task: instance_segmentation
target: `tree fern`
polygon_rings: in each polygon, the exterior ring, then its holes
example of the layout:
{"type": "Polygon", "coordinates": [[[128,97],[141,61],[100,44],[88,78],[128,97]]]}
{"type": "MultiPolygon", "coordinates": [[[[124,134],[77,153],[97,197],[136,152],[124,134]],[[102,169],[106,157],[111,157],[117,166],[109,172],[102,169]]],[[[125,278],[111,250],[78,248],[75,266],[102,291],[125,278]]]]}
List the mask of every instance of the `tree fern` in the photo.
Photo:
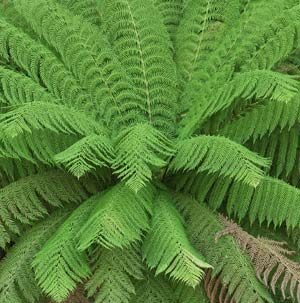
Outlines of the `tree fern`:
{"type": "Polygon", "coordinates": [[[6,303],[50,303],[60,302],[131,303],[135,302],[168,303],[220,302],[251,303],[280,302],[279,293],[290,302],[293,296],[299,301],[299,267],[298,261],[300,219],[299,206],[300,165],[299,140],[299,58],[300,5],[298,0],[228,0],[224,1],[208,0],[9,0],[0,2],[0,301],[6,303]],[[226,223],[219,214],[235,220],[240,226],[226,223]],[[293,260],[285,258],[293,248],[297,250],[293,260]],[[277,243],[282,239],[288,243],[289,248],[277,243]]]}

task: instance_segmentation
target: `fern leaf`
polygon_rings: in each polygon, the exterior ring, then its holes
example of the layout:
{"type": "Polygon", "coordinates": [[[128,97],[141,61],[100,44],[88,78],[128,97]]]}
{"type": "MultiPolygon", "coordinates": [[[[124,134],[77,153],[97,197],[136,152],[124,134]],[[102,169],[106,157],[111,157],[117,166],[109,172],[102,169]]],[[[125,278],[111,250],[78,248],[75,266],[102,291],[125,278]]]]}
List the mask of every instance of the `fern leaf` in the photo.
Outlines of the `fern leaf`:
{"type": "Polygon", "coordinates": [[[78,203],[87,198],[88,192],[85,186],[72,177],[59,171],[53,170],[40,173],[23,178],[8,185],[0,190],[0,224],[1,228],[0,237],[0,247],[5,248],[6,244],[10,242],[11,237],[11,233],[20,233],[20,223],[30,225],[48,215],[48,206],[60,207],[65,204],[78,203]]]}
{"type": "Polygon", "coordinates": [[[177,303],[199,303],[197,302],[205,303],[209,303],[208,297],[206,295],[204,290],[203,285],[197,286],[196,289],[189,287],[186,286],[182,284],[178,284],[175,288],[174,294],[177,299],[177,303]]]}
{"type": "MultiPolygon", "coordinates": [[[[121,65],[117,60],[105,36],[90,24],[77,16],[77,19],[61,6],[54,1],[46,0],[39,1],[35,0],[28,1],[18,1],[15,5],[17,10],[28,22],[31,25],[35,32],[42,36],[48,43],[56,49],[65,65],[74,75],[84,89],[97,101],[93,105],[97,110],[98,118],[104,118],[107,124],[117,115],[121,115],[126,110],[121,108],[122,103],[131,105],[137,98],[121,65]],[[38,10],[39,14],[34,13],[38,10]]],[[[133,105],[137,115],[138,103],[133,105]]]]}
{"type": "Polygon", "coordinates": [[[169,139],[160,132],[148,124],[138,124],[125,130],[119,135],[116,146],[116,157],[112,167],[115,169],[115,173],[131,188],[136,192],[142,188],[152,177],[152,168],[156,169],[164,167],[167,164],[165,158],[172,155],[174,151],[170,142],[169,139]]]}
{"type": "Polygon", "coordinates": [[[152,1],[128,0],[105,0],[102,4],[105,27],[111,42],[118,55],[119,59],[133,80],[133,84],[137,89],[142,102],[140,105],[148,122],[163,131],[174,134],[174,130],[175,114],[177,109],[176,102],[177,95],[176,84],[176,72],[172,56],[171,47],[171,42],[166,28],[163,23],[162,16],[154,5],[152,1]]]}
{"type": "Polygon", "coordinates": [[[45,242],[62,222],[64,221],[69,212],[67,211],[60,211],[47,219],[36,225],[27,231],[14,247],[10,249],[3,261],[0,262],[0,300],[4,303],[39,303],[42,296],[42,292],[35,281],[34,274],[31,264],[33,258],[45,242]]]}
{"type": "Polygon", "coordinates": [[[141,240],[142,232],[148,229],[149,225],[148,213],[151,212],[152,206],[152,196],[151,189],[149,188],[143,190],[136,194],[125,185],[121,183],[106,191],[103,195],[99,197],[93,212],[90,216],[87,221],[82,227],[79,233],[80,236],[79,247],[82,250],[86,249],[94,243],[98,243],[107,248],[120,247],[125,247],[136,241],[141,240]]]}
{"type": "Polygon", "coordinates": [[[176,40],[175,39],[176,34],[178,26],[182,17],[184,9],[184,0],[152,0],[155,5],[156,6],[163,17],[163,21],[165,25],[166,26],[172,41],[176,40]]]}
{"type": "Polygon", "coordinates": [[[296,124],[299,120],[300,104],[299,99],[299,95],[298,95],[287,103],[277,103],[269,102],[265,105],[255,107],[253,110],[249,111],[240,117],[227,124],[224,128],[220,129],[219,134],[226,136],[238,142],[245,142],[251,138],[255,141],[267,134],[272,133],[278,126],[281,130],[286,127],[289,128],[296,124]]]}
{"type": "Polygon", "coordinates": [[[174,279],[181,281],[191,286],[195,287],[204,275],[203,269],[212,267],[204,261],[202,255],[192,247],[188,240],[182,225],[182,219],[172,204],[171,199],[173,198],[166,192],[160,192],[156,200],[156,204],[153,216],[150,230],[145,240],[143,250],[147,265],[151,268],[156,268],[156,274],[164,272],[174,279]]]}
{"type": "Polygon", "coordinates": [[[223,225],[214,214],[203,204],[199,203],[187,195],[177,195],[177,204],[187,220],[187,231],[192,243],[197,247],[199,247],[207,259],[213,267],[212,272],[213,277],[220,277],[223,285],[227,287],[229,296],[236,302],[243,303],[255,302],[256,303],[262,303],[266,302],[273,303],[273,300],[261,283],[257,281],[255,273],[252,267],[250,259],[245,255],[242,252],[231,237],[224,237],[215,242],[215,235],[223,229],[223,225]]]}
{"type": "Polygon", "coordinates": [[[59,3],[63,4],[63,5],[75,14],[81,16],[86,20],[91,23],[96,25],[99,26],[101,25],[101,12],[99,8],[99,5],[97,0],[87,0],[83,1],[79,0],[59,0],[59,3]]]}
{"type": "Polygon", "coordinates": [[[66,106],[39,102],[33,102],[21,106],[4,114],[0,115],[0,128],[2,132],[2,136],[5,137],[13,138],[25,132],[31,133],[32,129],[39,130],[47,129],[54,132],[58,132],[68,134],[76,134],[87,135],[91,133],[97,133],[95,134],[103,133],[103,127],[95,121],[91,120],[88,116],[83,113],[70,108],[64,107],[66,106]]]}
{"type": "Polygon", "coordinates": [[[297,301],[300,302],[300,265],[287,257],[294,254],[285,247],[287,243],[275,241],[260,237],[256,238],[246,232],[234,222],[222,217],[221,220],[225,227],[224,231],[221,231],[218,237],[230,234],[235,238],[238,244],[244,251],[248,253],[251,258],[253,264],[257,275],[262,282],[268,287],[270,286],[275,295],[275,286],[280,286],[282,297],[286,300],[286,291],[288,290],[290,295],[294,300],[296,294],[297,301]],[[290,285],[289,289],[286,288],[290,285]]]}
{"type": "Polygon", "coordinates": [[[92,260],[93,258],[93,274],[87,284],[88,295],[91,297],[95,297],[95,303],[126,303],[131,302],[131,298],[135,293],[134,280],[140,280],[143,278],[142,267],[142,259],[136,247],[128,247],[123,249],[117,248],[110,250],[101,247],[97,247],[93,253],[92,260]]]}
{"type": "Polygon", "coordinates": [[[97,195],[87,200],[76,209],[64,222],[55,233],[45,244],[35,257],[33,262],[36,278],[40,286],[46,294],[58,302],[62,302],[63,300],[67,299],[71,292],[75,290],[76,284],[81,282],[90,276],[91,273],[85,252],[78,250],[76,238],[78,232],[81,227],[86,221],[98,200],[99,197],[97,195]]]}
{"type": "Polygon", "coordinates": [[[156,277],[150,273],[145,278],[145,280],[138,282],[136,286],[136,294],[131,302],[140,303],[174,303],[173,289],[169,282],[161,276],[156,277]]]}
{"type": "Polygon", "coordinates": [[[58,103],[58,101],[42,87],[30,78],[18,72],[0,66],[0,80],[3,91],[8,104],[12,105],[16,105],[24,103],[27,103],[35,101],[55,103],[58,103]]]}
{"type": "Polygon", "coordinates": [[[200,127],[202,123],[206,121],[210,117],[218,112],[227,108],[238,98],[246,100],[251,98],[258,99],[267,99],[286,103],[292,100],[298,93],[298,82],[290,76],[280,74],[276,72],[264,70],[250,70],[252,71],[241,73],[236,73],[232,80],[226,83],[211,97],[206,97],[202,101],[199,97],[197,89],[189,89],[187,97],[190,101],[193,108],[182,122],[184,126],[181,136],[185,136],[192,133],[200,127]]]}
{"type": "Polygon", "coordinates": [[[0,56],[10,63],[11,61],[28,74],[33,79],[38,83],[42,83],[57,99],[62,99],[65,103],[79,106],[86,105],[90,106],[91,102],[90,97],[80,86],[76,79],[74,77],[57,58],[57,57],[44,46],[8,22],[4,19],[0,17],[0,25],[1,29],[0,34],[0,56]]]}
{"type": "Polygon", "coordinates": [[[114,153],[111,142],[107,137],[99,135],[90,135],[78,141],[67,149],[56,155],[55,158],[56,163],[62,164],[67,168],[70,173],[79,178],[97,167],[108,167],[110,163],[112,163],[114,157],[114,153]]]}
{"type": "Polygon", "coordinates": [[[269,165],[269,161],[261,157],[242,146],[224,137],[210,136],[201,136],[181,141],[178,145],[178,151],[171,163],[169,169],[174,172],[181,170],[187,171],[195,169],[198,172],[205,172],[214,173],[216,172],[222,176],[227,176],[237,181],[241,181],[249,185],[257,186],[260,180],[263,176],[263,171],[259,168],[267,168],[269,165]]]}

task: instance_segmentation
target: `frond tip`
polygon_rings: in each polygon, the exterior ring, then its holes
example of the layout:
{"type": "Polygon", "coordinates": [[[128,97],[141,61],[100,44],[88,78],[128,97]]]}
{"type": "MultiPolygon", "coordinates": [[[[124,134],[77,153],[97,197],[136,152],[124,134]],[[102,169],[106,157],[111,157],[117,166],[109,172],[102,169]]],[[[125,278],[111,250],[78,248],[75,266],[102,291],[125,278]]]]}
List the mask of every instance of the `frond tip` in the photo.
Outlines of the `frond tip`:
{"type": "Polygon", "coordinates": [[[196,169],[199,172],[219,173],[222,176],[226,176],[253,186],[257,186],[259,183],[264,173],[260,168],[266,168],[270,165],[269,161],[244,147],[224,137],[212,136],[205,136],[203,135],[179,142],[177,154],[171,162],[169,170],[175,172],[179,170],[183,170],[187,171],[196,169]]]}
{"type": "Polygon", "coordinates": [[[90,135],[78,141],[67,149],[60,153],[55,156],[56,163],[65,165],[64,166],[68,169],[70,173],[79,178],[86,174],[88,172],[98,167],[107,167],[112,162],[114,157],[114,153],[112,145],[108,137],[101,135],[90,135]]]}
{"type": "Polygon", "coordinates": [[[98,243],[107,248],[120,247],[126,247],[132,243],[141,239],[142,231],[148,229],[149,223],[148,213],[151,212],[152,205],[152,197],[151,190],[145,189],[136,194],[129,188],[125,184],[121,183],[109,189],[99,197],[94,209],[90,216],[79,232],[80,239],[79,244],[79,249],[84,250],[91,246],[94,243],[98,243]]]}
{"type": "Polygon", "coordinates": [[[149,124],[145,123],[146,124],[138,124],[123,131],[120,135],[117,143],[116,150],[117,155],[113,165],[115,172],[122,180],[126,181],[126,184],[136,192],[142,188],[152,177],[152,172],[151,168],[160,168],[166,165],[165,157],[171,156],[174,152],[170,140],[158,130],[153,127],[149,124]]]}
{"type": "Polygon", "coordinates": [[[183,227],[183,223],[181,218],[171,201],[172,197],[166,192],[160,192],[155,202],[155,209],[152,220],[151,228],[144,242],[143,251],[146,262],[150,268],[156,268],[156,274],[164,272],[173,278],[194,287],[198,284],[204,274],[203,269],[212,267],[204,261],[204,257],[190,244],[183,227]]]}

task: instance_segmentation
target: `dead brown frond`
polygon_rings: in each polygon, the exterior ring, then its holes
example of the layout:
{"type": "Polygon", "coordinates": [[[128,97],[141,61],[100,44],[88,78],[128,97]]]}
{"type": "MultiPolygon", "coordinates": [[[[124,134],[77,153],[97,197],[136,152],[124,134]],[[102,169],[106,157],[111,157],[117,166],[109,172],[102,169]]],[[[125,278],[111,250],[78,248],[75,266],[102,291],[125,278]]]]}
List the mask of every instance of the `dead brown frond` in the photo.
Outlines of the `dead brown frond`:
{"type": "Polygon", "coordinates": [[[221,216],[221,220],[225,227],[226,228],[216,235],[216,240],[225,235],[232,235],[236,240],[239,245],[250,257],[253,263],[257,275],[260,280],[275,293],[276,289],[276,286],[280,287],[281,292],[284,299],[287,299],[287,293],[294,299],[300,302],[300,264],[287,258],[295,253],[289,250],[286,242],[280,242],[260,237],[255,237],[249,234],[245,231],[236,223],[221,216]]]}

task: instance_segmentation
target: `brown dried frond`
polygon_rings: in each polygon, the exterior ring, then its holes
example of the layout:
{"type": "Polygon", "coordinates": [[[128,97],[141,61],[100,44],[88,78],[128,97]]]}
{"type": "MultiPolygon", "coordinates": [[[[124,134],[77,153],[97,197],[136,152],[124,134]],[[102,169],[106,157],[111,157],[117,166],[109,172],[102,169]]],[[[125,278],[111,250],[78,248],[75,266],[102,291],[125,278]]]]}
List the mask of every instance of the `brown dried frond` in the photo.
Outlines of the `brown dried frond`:
{"type": "Polygon", "coordinates": [[[226,285],[223,285],[219,276],[215,277],[212,274],[212,270],[207,270],[206,273],[204,281],[204,286],[207,296],[211,303],[235,303],[234,299],[230,297],[229,293],[228,293],[226,285]]]}
{"type": "Polygon", "coordinates": [[[241,227],[231,220],[229,220],[222,216],[219,217],[226,228],[216,235],[216,240],[225,235],[231,234],[236,240],[239,245],[250,257],[253,263],[257,276],[267,287],[271,287],[274,294],[275,292],[276,285],[280,286],[281,292],[284,299],[286,299],[286,292],[288,292],[292,298],[297,300],[300,303],[300,264],[291,260],[287,256],[292,256],[295,252],[288,250],[286,242],[280,242],[260,237],[255,237],[244,231],[241,227]]]}

